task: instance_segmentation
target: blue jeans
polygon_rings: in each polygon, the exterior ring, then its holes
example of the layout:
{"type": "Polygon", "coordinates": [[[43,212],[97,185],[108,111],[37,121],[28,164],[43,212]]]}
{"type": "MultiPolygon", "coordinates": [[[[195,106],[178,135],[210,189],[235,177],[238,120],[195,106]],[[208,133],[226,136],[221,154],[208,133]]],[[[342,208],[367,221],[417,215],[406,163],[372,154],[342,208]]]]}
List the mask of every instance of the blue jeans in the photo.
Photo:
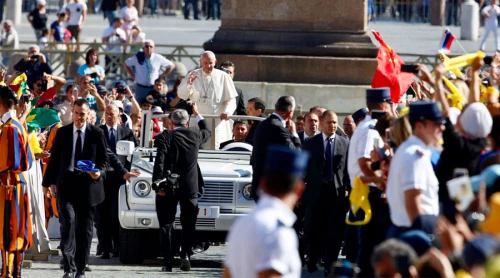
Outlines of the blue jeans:
{"type": "Polygon", "coordinates": [[[158,6],[158,0],[150,0],[149,4],[151,11],[151,15],[154,15],[156,10],[157,10],[158,6]]]}
{"type": "Polygon", "coordinates": [[[135,98],[139,104],[146,98],[146,95],[154,89],[153,87],[147,88],[140,86],[137,84],[135,87],[135,98]]]}
{"type": "Polygon", "coordinates": [[[114,21],[114,19],[118,16],[116,11],[103,11],[105,16],[106,16],[109,22],[110,28],[113,25],[114,21]]]}

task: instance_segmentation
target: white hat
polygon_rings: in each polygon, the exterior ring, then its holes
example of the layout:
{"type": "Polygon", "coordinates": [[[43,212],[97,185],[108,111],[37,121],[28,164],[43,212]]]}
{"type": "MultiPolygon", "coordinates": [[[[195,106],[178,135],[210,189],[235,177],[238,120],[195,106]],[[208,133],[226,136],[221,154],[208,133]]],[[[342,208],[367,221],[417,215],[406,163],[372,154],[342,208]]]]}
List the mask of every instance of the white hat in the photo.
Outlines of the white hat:
{"type": "Polygon", "coordinates": [[[475,138],[486,138],[490,134],[492,127],[493,122],[491,115],[485,105],[479,102],[475,102],[466,106],[466,108],[462,112],[459,120],[463,130],[466,134],[474,137],[475,138]]]}
{"type": "Polygon", "coordinates": [[[120,109],[124,110],[124,107],[122,101],[116,100],[112,101],[111,104],[113,104],[119,108],[120,109]]]}
{"type": "Polygon", "coordinates": [[[460,117],[461,112],[458,108],[454,107],[450,107],[448,114],[448,116],[450,120],[453,125],[456,125],[459,115],[460,117]]]}
{"type": "Polygon", "coordinates": [[[44,0],[37,0],[37,4],[40,5],[46,5],[46,1],[44,0]]]}
{"type": "Polygon", "coordinates": [[[157,106],[156,106],[152,108],[152,113],[159,113],[163,114],[163,111],[161,107],[157,106]]]}

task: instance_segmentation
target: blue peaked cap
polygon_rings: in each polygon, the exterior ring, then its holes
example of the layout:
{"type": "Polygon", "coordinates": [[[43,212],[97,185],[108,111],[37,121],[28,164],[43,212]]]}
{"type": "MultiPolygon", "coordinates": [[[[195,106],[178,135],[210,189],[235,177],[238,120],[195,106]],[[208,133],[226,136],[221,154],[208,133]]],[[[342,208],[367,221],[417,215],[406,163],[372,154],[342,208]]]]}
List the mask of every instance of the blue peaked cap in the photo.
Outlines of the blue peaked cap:
{"type": "Polygon", "coordinates": [[[309,157],[309,152],[305,151],[297,151],[293,150],[286,146],[282,145],[269,145],[267,153],[267,157],[265,166],[265,170],[271,172],[277,172],[287,174],[294,176],[302,176],[307,168],[309,157]]]}

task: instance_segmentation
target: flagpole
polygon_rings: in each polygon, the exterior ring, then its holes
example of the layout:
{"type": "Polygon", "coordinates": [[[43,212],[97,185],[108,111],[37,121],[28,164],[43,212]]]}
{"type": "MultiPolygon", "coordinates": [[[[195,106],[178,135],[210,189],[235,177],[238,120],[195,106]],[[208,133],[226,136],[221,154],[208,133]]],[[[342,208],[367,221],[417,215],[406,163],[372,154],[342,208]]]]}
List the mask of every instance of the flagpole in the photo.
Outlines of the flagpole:
{"type": "Polygon", "coordinates": [[[463,52],[467,54],[468,53],[465,49],[460,43],[458,39],[455,39],[457,43],[463,51],[463,52]]]}

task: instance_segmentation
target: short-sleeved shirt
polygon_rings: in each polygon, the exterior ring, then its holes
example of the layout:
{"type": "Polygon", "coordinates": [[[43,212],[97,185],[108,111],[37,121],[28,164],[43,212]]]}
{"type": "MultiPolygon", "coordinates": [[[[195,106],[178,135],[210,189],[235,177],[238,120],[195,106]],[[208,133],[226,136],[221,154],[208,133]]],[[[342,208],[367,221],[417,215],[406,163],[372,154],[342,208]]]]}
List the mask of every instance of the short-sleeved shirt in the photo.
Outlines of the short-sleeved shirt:
{"type": "MultiPolygon", "coordinates": [[[[373,129],[378,120],[372,119],[370,115],[367,115],[363,121],[359,125],[354,132],[350,142],[349,150],[348,155],[348,170],[349,176],[351,180],[351,186],[354,187],[354,181],[357,176],[362,176],[363,174],[359,165],[358,160],[361,158],[366,158],[370,159],[373,148],[377,138],[379,142],[379,148],[382,148],[384,143],[377,131],[373,129]]],[[[371,186],[375,186],[374,184],[370,184],[371,186]]]]}
{"type": "Polygon", "coordinates": [[[32,17],[32,25],[34,29],[40,30],[46,28],[48,17],[46,13],[42,14],[40,12],[38,8],[37,8],[32,11],[31,11],[29,15],[32,17]]]}
{"type": "Polygon", "coordinates": [[[131,68],[135,73],[135,81],[139,84],[145,86],[153,86],[155,81],[160,75],[160,67],[169,68],[173,63],[161,55],[153,53],[149,59],[146,58],[142,65],[139,64],[136,54],[125,61],[126,65],[131,68]]]}
{"type": "Polygon", "coordinates": [[[87,11],[87,6],[86,4],[82,2],[77,2],[79,3],[72,2],[66,6],[66,10],[70,10],[70,16],[68,22],[68,26],[73,26],[80,25],[82,21],[83,17],[83,11],[87,11]]]}
{"type": "Polygon", "coordinates": [[[485,18],[485,25],[492,25],[496,26],[498,23],[498,16],[500,16],[500,8],[498,5],[492,6],[493,5],[488,5],[481,10],[481,14],[484,15],[489,13],[491,17],[485,18]]]}
{"type": "Polygon", "coordinates": [[[386,191],[387,199],[390,209],[390,216],[393,224],[400,227],[410,227],[412,224],[407,213],[405,201],[405,192],[409,190],[416,189],[421,190],[420,201],[420,205],[422,209],[422,213],[426,215],[439,215],[439,198],[438,193],[439,183],[434,171],[431,160],[431,149],[420,139],[412,134],[397,150],[391,161],[391,163],[386,191]]]}
{"type": "Polygon", "coordinates": [[[54,30],[54,40],[57,42],[64,42],[64,32],[65,28],[64,23],[61,23],[61,25],[58,21],[54,21],[50,26],[51,30],[54,30]]]}
{"type": "MultiPolygon", "coordinates": [[[[104,73],[105,71],[101,66],[97,65],[94,66],[94,69],[91,69],[87,64],[83,64],[78,68],[77,73],[82,76],[83,76],[94,73],[104,73]]],[[[99,78],[97,77],[95,78],[93,78],[93,80],[95,84],[99,84],[99,78]]]]}
{"type": "Polygon", "coordinates": [[[124,20],[131,20],[135,19],[136,21],[135,23],[132,23],[124,22],[123,27],[125,29],[131,29],[135,24],[136,26],[137,22],[138,18],[139,20],[137,8],[133,7],[129,8],[126,6],[120,9],[120,18],[122,18],[124,20]]]}
{"type": "Polygon", "coordinates": [[[293,228],[296,217],[292,210],[285,205],[282,201],[275,197],[264,194],[253,211],[249,214],[238,219],[231,228],[228,235],[228,251],[225,260],[225,264],[229,269],[231,277],[257,277],[259,272],[270,270],[274,270],[280,273],[284,277],[301,277],[301,263],[298,252],[298,243],[297,236],[293,228]]]}
{"type": "Polygon", "coordinates": [[[106,51],[107,52],[119,53],[122,52],[122,46],[119,44],[121,43],[120,39],[122,40],[126,40],[127,36],[124,30],[120,28],[109,27],[104,30],[102,37],[107,37],[114,33],[115,31],[118,36],[114,35],[110,37],[109,38],[107,42],[106,51]]]}

